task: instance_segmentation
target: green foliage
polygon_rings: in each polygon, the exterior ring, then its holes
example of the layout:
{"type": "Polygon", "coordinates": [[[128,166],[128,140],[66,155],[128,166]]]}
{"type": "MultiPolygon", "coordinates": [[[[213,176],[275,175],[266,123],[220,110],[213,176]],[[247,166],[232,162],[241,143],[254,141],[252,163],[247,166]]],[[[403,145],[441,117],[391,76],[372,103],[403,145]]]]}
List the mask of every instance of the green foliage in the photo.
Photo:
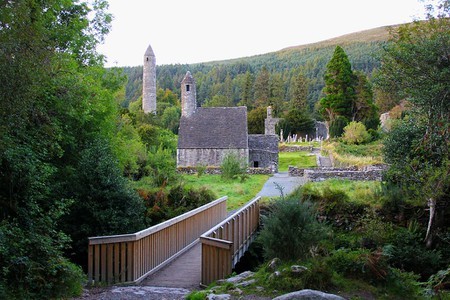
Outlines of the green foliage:
{"type": "Polygon", "coordinates": [[[225,157],[222,162],[221,167],[221,175],[223,179],[230,180],[235,179],[239,176],[240,176],[245,179],[245,178],[241,176],[246,173],[246,162],[242,161],[243,160],[239,158],[237,154],[233,153],[228,153],[225,157]]]}
{"type": "Polygon", "coordinates": [[[420,286],[418,281],[420,276],[412,272],[406,272],[396,268],[389,268],[389,271],[387,279],[387,286],[391,293],[397,295],[402,298],[415,299],[420,299],[420,286]]]}
{"type": "Polygon", "coordinates": [[[425,240],[429,248],[433,245],[434,231],[441,225],[434,220],[436,203],[448,203],[448,197],[445,196],[450,188],[449,173],[449,142],[450,137],[449,126],[449,102],[448,83],[450,79],[448,49],[450,41],[450,7],[447,1],[440,1],[438,6],[428,5],[430,13],[426,22],[416,22],[402,26],[392,32],[392,42],[388,46],[382,57],[383,62],[378,79],[379,86],[386,91],[393,93],[407,99],[411,104],[411,109],[408,115],[397,126],[385,141],[385,152],[386,161],[392,165],[385,179],[393,184],[400,185],[404,191],[430,206],[428,226],[425,240]],[[437,16],[432,10],[436,8],[437,16]]]}
{"type": "Polygon", "coordinates": [[[264,134],[265,130],[265,120],[267,115],[267,111],[265,107],[257,107],[249,112],[248,115],[247,119],[248,127],[248,133],[251,134],[264,134]]]}
{"type": "Polygon", "coordinates": [[[283,129],[283,131],[286,135],[291,134],[295,134],[304,135],[308,134],[311,136],[314,132],[315,125],[313,120],[310,115],[305,109],[299,109],[295,108],[288,111],[288,112],[278,126],[278,127],[283,129]]]}
{"type": "Polygon", "coordinates": [[[387,244],[383,249],[384,255],[388,257],[389,264],[395,267],[408,272],[413,272],[421,275],[423,279],[427,278],[438,271],[441,267],[442,257],[440,251],[436,250],[428,250],[422,242],[421,233],[416,230],[409,230],[404,228],[400,228],[396,232],[391,244],[387,244]]]}
{"type": "Polygon", "coordinates": [[[342,134],[345,127],[348,123],[349,122],[348,119],[342,116],[337,116],[336,119],[330,122],[329,133],[330,133],[330,137],[334,138],[336,137],[340,137],[342,134]]]}
{"type": "Polygon", "coordinates": [[[269,216],[263,219],[263,228],[258,237],[263,246],[264,256],[269,259],[277,257],[283,260],[293,260],[307,257],[309,254],[310,247],[317,245],[324,236],[325,232],[323,225],[318,222],[316,218],[316,211],[310,202],[304,202],[291,198],[278,200],[271,204],[269,216]]]}
{"type": "Polygon", "coordinates": [[[143,218],[144,214],[144,207],[142,202],[128,184],[127,180],[121,176],[121,172],[113,156],[110,148],[105,140],[97,140],[87,145],[80,153],[80,159],[72,176],[65,187],[67,196],[76,199],[69,213],[63,217],[61,225],[66,233],[71,237],[73,250],[71,252],[75,261],[82,264],[86,264],[87,237],[135,232],[144,228],[143,218]]]}
{"type": "Polygon", "coordinates": [[[206,299],[207,295],[207,292],[203,291],[193,291],[186,296],[186,300],[202,300],[206,299]]]}
{"type": "Polygon", "coordinates": [[[327,65],[327,67],[324,78],[325,80],[325,86],[323,90],[325,97],[320,100],[320,110],[324,117],[327,121],[334,122],[337,116],[341,116],[351,120],[352,114],[352,110],[356,97],[355,87],[356,83],[356,79],[351,67],[351,64],[346,53],[340,46],[336,46],[335,50],[331,59],[327,65]]]}
{"type": "Polygon", "coordinates": [[[369,141],[370,137],[369,133],[368,133],[364,124],[359,122],[351,122],[346,126],[343,128],[344,132],[342,138],[343,141],[348,144],[361,144],[365,143],[369,141]]]}
{"type": "Polygon", "coordinates": [[[428,297],[435,296],[439,296],[444,294],[447,287],[450,282],[450,267],[446,267],[448,268],[446,269],[441,270],[429,277],[429,279],[422,285],[425,286],[425,287],[423,291],[424,296],[428,297]]]}
{"type": "Polygon", "coordinates": [[[183,184],[179,184],[169,189],[159,188],[154,188],[150,189],[146,186],[138,188],[138,192],[146,207],[145,217],[147,226],[155,225],[201,206],[215,200],[216,197],[214,193],[208,189],[204,187],[197,188],[189,187],[183,184]]]}
{"type": "Polygon", "coordinates": [[[60,232],[56,232],[46,231],[45,225],[51,225],[49,218],[44,222],[36,222],[36,224],[22,224],[16,221],[4,222],[0,225],[0,262],[2,266],[0,280],[0,284],[3,288],[3,292],[0,288],[0,295],[5,299],[59,298],[70,296],[77,296],[81,294],[82,284],[85,278],[81,268],[73,264],[63,257],[61,251],[62,249],[61,240],[67,241],[67,237],[60,232]]]}

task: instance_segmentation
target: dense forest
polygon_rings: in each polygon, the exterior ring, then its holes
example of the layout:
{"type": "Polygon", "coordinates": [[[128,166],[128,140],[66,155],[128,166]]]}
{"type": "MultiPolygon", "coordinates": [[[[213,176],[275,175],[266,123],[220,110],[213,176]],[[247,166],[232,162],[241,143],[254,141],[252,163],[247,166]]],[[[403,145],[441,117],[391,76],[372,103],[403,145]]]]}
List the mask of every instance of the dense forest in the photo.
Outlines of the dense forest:
{"type": "MultiPolygon", "coordinates": [[[[370,78],[380,65],[379,55],[388,38],[388,28],[382,27],[333,39],[319,43],[289,48],[276,52],[237,59],[185,65],[157,65],[157,88],[170,90],[179,95],[181,81],[187,71],[191,72],[196,80],[198,105],[202,105],[225,106],[246,105],[250,108],[254,107],[259,95],[264,92],[264,85],[258,85],[258,81],[263,80],[263,70],[267,70],[270,105],[286,106],[290,99],[294,88],[295,77],[301,72],[308,79],[308,91],[307,100],[308,110],[313,112],[316,103],[320,98],[324,83],[323,78],[326,66],[332,55],[336,45],[341,45],[347,54],[354,70],[362,71],[370,78]]],[[[142,66],[122,68],[128,78],[126,89],[126,98],[122,105],[127,108],[129,103],[137,100],[141,96],[142,86],[142,66]]],[[[280,109],[275,109],[276,113],[282,113],[280,109]]]]}

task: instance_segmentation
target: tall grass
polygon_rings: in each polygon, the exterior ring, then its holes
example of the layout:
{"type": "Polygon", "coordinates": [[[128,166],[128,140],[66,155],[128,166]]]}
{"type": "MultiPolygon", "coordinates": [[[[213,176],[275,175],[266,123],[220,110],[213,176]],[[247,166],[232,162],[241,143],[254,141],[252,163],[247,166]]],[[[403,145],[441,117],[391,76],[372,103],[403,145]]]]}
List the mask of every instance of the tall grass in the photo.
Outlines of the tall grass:
{"type": "Polygon", "coordinates": [[[357,166],[359,167],[364,166],[383,163],[382,154],[382,144],[380,140],[364,145],[348,145],[343,143],[335,142],[328,143],[324,144],[322,149],[332,155],[334,159],[334,164],[336,167],[357,166]]]}

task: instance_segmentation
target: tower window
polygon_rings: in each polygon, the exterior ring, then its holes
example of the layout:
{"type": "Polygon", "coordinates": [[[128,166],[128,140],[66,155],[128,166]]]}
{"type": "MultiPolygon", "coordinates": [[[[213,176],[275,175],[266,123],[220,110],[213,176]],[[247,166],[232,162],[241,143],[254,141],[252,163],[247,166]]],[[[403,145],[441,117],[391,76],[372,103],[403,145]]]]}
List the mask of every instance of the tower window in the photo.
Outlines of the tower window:
{"type": "Polygon", "coordinates": [[[148,61],[148,57],[147,56],[146,61],[148,61]]]}
{"type": "Polygon", "coordinates": [[[190,85],[186,85],[186,91],[190,91],[190,85]]]}

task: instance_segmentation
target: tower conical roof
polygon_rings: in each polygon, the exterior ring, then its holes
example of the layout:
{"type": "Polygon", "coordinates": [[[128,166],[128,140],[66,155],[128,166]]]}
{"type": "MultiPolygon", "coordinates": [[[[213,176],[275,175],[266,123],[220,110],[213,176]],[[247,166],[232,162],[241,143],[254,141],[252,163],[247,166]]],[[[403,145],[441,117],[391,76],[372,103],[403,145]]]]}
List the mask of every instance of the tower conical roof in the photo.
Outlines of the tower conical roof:
{"type": "Polygon", "coordinates": [[[151,46],[152,45],[149,45],[144,55],[145,56],[155,56],[155,55],[151,46]]]}
{"type": "Polygon", "coordinates": [[[193,83],[194,81],[194,80],[189,70],[186,74],[182,81],[182,83],[193,83]]]}

